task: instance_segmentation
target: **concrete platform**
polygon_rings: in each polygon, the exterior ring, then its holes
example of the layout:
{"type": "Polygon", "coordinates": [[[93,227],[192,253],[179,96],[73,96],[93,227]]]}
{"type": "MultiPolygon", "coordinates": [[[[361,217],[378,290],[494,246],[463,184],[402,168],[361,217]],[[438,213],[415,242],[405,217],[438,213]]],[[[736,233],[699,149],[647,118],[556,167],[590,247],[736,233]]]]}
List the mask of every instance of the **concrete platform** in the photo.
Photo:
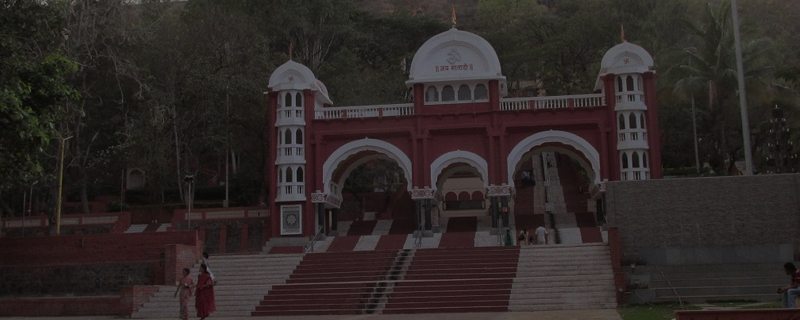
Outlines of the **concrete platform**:
{"type": "MultiPolygon", "coordinates": [[[[271,317],[214,317],[213,313],[209,319],[222,320],[258,320],[262,319],[267,320],[354,320],[359,319],[382,320],[396,320],[413,318],[417,320],[463,320],[467,319],[484,320],[603,320],[623,320],[615,309],[603,309],[601,310],[580,310],[558,311],[525,312],[481,313],[447,313],[425,314],[377,315],[322,316],[293,316],[271,317]]],[[[28,318],[12,317],[0,317],[0,319],[52,320],[98,320],[121,319],[113,316],[101,317],[32,317],[28,318]]],[[[176,318],[159,318],[156,320],[172,320],[176,318]]],[[[197,317],[190,317],[191,320],[197,317]]]]}

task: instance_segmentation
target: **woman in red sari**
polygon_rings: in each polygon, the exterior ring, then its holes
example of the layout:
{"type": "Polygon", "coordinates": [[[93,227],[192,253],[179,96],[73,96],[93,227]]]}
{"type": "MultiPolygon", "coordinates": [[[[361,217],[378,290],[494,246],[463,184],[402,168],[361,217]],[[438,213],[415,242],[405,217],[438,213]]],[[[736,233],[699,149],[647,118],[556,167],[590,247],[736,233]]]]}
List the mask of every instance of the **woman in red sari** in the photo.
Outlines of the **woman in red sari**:
{"type": "Polygon", "coordinates": [[[209,316],[212,312],[216,311],[215,300],[213,286],[213,282],[205,264],[201,264],[200,269],[200,273],[198,276],[197,288],[195,293],[196,297],[196,302],[195,304],[197,312],[197,316],[202,320],[209,316]]]}
{"type": "Polygon", "coordinates": [[[183,268],[183,278],[179,281],[174,297],[176,297],[180,292],[180,304],[179,319],[187,320],[189,316],[189,307],[190,299],[192,295],[192,289],[194,286],[194,280],[190,276],[190,270],[187,268],[183,268]]]}

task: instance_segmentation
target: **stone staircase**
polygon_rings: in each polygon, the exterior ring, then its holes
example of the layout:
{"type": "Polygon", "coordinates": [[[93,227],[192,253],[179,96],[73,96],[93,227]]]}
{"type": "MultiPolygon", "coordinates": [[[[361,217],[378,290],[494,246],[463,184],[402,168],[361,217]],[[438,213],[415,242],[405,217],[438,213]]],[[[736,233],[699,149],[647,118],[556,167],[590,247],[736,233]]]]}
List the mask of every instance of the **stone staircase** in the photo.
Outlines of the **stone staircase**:
{"type": "Polygon", "coordinates": [[[516,276],[513,281],[508,310],[517,311],[570,310],[577,309],[607,309],[616,307],[615,287],[609,248],[603,244],[578,244],[580,245],[523,246],[520,251],[516,276]]]}
{"type": "MultiPolygon", "coordinates": [[[[284,283],[303,257],[301,254],[269,255],[250,254],[241,255],[212,256],[209,260],[210,267],[216,278],[215,294],[217,310],[212,316],[216,317],[240,317],[249,316],[263,296],[274,286],[284,283]]],[[[142,306],[132,314],[131,318],[173,318],[177,315],[179,307],[178,299],[173,297],[175,286],[161,286],[158,291],[142,306]]],[[[198,263],[192,267],[192,277],[197,280],[198,263]]],[[[190,316],[195,316],[194,304],[192,299],[190,310],[190,316]]]]}

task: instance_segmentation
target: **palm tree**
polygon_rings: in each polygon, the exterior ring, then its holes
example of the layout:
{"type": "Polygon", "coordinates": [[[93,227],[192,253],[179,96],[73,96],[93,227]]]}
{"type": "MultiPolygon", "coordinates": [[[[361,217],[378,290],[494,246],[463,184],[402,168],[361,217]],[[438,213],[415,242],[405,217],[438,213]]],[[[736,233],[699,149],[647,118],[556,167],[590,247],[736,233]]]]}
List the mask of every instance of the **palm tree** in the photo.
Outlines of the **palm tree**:
{"type": "MultiPolygon", "coordinates": [[[[666,76],[674,94],[685,100],[695,99],[707,107],[708,118],[701,130],[707,138],[708,152],[706,159],[718,173],[735,173],[735,161],[739,159],[739,152],[742,147],[741,133],[737,95],[737,74],[733,41],[733,32],[730,20],[730,4],[726,1],[716,9],[709,3],[698,25],[688,23],[696,46],[684,48],[680,53],[680,61],[666,71],[666,76]]],[[[771,62],[776,61],[770,38],[759,38],[743,44],[745,82],[749,104],[755,107],[768,105],[773,96],[774,91],[771,62]]]]}

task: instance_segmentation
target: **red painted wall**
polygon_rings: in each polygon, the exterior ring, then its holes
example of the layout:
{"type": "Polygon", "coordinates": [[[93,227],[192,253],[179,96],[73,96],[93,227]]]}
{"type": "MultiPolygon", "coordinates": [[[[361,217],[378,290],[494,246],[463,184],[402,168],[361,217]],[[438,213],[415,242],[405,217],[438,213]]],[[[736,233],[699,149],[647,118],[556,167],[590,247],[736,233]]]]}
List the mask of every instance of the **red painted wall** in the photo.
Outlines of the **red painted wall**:
{"type": "Polygon", "coordinates": [[[0,300],[0,316],[7,317],[32,317],[55,316],[86,316],[109,315],[117,315],[121,312],[119,296],[109,296],[107,297],[75,297],[53,298],[36,298],[4,299],[0,300]]]}

